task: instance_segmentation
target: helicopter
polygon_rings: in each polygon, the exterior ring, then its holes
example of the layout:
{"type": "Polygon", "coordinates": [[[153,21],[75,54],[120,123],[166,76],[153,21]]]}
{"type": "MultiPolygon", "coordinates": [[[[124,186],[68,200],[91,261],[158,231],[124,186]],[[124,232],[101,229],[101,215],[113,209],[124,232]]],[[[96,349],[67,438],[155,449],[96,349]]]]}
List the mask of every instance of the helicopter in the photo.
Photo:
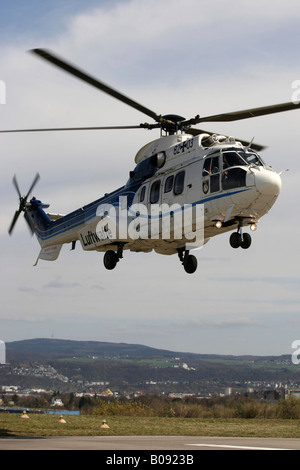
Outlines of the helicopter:
{"type": "Polygon", "coordinates": [[[260,153],[265,147],[261,145],[193,127],[201,122],[229,122],[297,109],[300,104],[291,102],[202,117],[198,115],[189,119],[175,114],[159,115],[97,79],[48,50],[35,48],[30,52],[151,118],[155,122],[129,126],[61,128],[4,130],[0,132],[33,132],[46,131],[132,129],[160,129],[160,137],[144,145],[135,155],[135,167],[129,174],[129,178],[123,186],[68,214],[56,214],[45,211],[50,206],[33,197],[27,200],[40,177],[37,173],[26,195],[22,196],[16,176],[12,178],[19,197],[19,206],[8,229],[10,236],[22,211],[31,231],[38,239],[41,248],[35,266],[40,259],[53,261],[57,259],[64,244],[71,244],[72,251],[79,241],[83,250],[104,252],[103,262],[106,269],[113,270],[122,258],[124,250],[147,253],[154,250],[157,254],[172,255],[177,254],[186,273],[195,273],[198,264],[197,259],[190,251],[200,248],[213,237],[226,232],[232,232],[229,238],[230,247],[248,249],[252,240],[251,235],[243,230],[246,226],[255,231],[260,220],[272,207],[280,193],[282,172],[278,173],[260,157],[260,153]]]}

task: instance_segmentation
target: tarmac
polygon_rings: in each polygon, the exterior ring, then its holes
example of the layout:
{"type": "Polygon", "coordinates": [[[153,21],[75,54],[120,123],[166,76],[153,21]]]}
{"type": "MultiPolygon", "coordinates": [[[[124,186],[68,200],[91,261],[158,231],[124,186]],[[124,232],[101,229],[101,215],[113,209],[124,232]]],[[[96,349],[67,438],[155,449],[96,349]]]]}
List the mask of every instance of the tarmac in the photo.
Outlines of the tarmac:
{"type": "Polygon", "coordinates": [[[162,451],[182,451],[186,454],[190,453],[194,455],[196,451],[205,450],[228,450],[251,451],[300,450],[300,439],[294,438],[250,438],[228,437],[162,436],[91,436],[87,437],[74,436],[70,437],[0,437],[0,450],[83,450],[118,451],[153,451],[153,456],[162,451]]]}

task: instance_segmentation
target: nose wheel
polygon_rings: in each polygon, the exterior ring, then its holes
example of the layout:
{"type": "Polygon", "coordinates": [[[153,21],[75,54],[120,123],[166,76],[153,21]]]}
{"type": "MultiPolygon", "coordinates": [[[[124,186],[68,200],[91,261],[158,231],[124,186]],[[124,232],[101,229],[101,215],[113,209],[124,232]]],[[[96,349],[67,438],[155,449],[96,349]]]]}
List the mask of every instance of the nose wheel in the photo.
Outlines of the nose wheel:
{"type": "Polygon", "coordinates": [[[242,228],[241,224],[239,224],[238,231],[231,234],[230,239],[229,239],[231,247],[236,249],[240,247],[244,249],[248,249],[250,247],[252,239],[250,234],[246,233],[242,234],[242,228]]]}

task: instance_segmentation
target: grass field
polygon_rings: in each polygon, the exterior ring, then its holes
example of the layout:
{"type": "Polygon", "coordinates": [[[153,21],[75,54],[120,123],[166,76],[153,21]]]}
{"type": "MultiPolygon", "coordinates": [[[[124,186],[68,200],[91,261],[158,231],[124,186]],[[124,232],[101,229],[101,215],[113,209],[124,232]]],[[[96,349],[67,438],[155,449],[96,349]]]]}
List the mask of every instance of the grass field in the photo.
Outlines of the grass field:
{"type": "Polygon", "coordinates": [[[300,438],[300,421],[296,419],[246,419],[232,418],[228,419],[214,418],[199,419],[195,418],[175,418],[112,416],[107,418],[108,429],[101,429],[102,418],[97,416],[83,415],[64,416],[66,423],[59,423],[59,415],[35,414],[28,414],[29,419],[23,419],[20,414],[0,413],[0,436],[84,436],[107,435],[174,435],[198,436],[265,437],[300,438]]]}

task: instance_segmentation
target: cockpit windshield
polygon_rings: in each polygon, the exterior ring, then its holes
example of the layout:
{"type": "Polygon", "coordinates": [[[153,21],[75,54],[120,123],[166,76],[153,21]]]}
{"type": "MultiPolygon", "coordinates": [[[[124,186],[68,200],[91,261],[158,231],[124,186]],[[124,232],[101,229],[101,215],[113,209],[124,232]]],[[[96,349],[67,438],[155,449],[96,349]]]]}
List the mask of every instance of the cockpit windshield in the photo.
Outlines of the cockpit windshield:
{"type": "Polygon", "coordinates": [[[223,151],[223,169],[229,168],[235,166],[243,166],[253,164],[259,166],[263,165],[263,164],[260,158],[257,154],[252,151],[244,151],[241,150],[237,151],[223,151]]]}
{"type": "Polygon", "coordinates": [[[237,152],[223,152],[223,169],[229,168],[230,167],[243,165],[247,164],[245,162],[237,152]]]}
{"type": "Polygon", "coordinates": [[[207,155],[204,160],[202,171],[203,185],[202,189],[204,194],[213,193],[220,191],[220,189],[227,190],[246,186],[247,167],[252,166],[263,166],[264,164],[258,155],[252,150],[249,149],[229,148],[216,152],[216,151],[207,155]]]}
{"type": "Polygon", "coordinates": [[[246,161],[249,164],[253,164],[258,166],[262,165],[262,161],[258,155],[256,153],[252,152],[243,152],[243,157],[246,161]]]}

